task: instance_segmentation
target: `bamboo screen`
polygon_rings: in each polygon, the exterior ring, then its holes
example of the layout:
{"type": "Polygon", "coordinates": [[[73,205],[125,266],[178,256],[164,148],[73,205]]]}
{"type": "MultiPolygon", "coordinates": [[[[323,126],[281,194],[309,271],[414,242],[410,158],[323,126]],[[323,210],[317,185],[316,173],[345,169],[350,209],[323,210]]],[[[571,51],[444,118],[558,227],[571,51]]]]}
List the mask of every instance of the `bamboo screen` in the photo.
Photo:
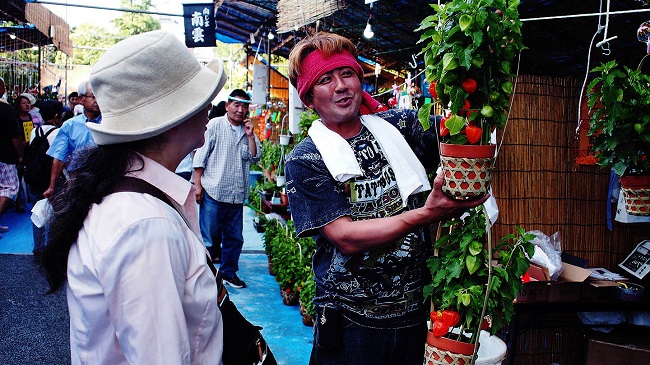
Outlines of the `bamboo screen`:
{"type": "MultiPolygon", "coordinates": [[[[573,152],[577,122],[581,81],[573,78],[558,78],[534,76],[519,76],[517,84],[510,117],[498,158],[493,179],[493,190],[499,206],[499,218],[493,232],[497,238],[515,231],[516,224],[528,231],[539,230],[550,236],[557,231],[561,237],[563,251],[589,260],[589,267],[601,267],[619,271],[617,266],[641,240],[650,238],[650,224],[625,224],[614,222],[612,231],[607,230],[606,213],[609,172],[596,166],[577,166],[573,152]]],[[[612,209],[615,214],[615,204],[612,209]]]]}

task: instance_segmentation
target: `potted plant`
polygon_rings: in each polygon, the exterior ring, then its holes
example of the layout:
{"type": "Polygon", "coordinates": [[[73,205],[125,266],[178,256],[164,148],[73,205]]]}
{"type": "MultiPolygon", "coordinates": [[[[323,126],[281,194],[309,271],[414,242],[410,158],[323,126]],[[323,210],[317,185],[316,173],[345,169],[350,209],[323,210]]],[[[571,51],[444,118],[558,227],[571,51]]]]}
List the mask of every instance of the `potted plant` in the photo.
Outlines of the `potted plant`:
{"type": "Polygon", "coordinates": [[[509,322],[514,312],[514,300],[523,286],[521,277],[528,269],[530,264],[527,255],[531,258],[535,250],[531,241],[535,237],[517,226],[517,232],[505,236],[493,245],[489,232],[486,230],[487,222],[482,206],[469,211],[464,220],[454,218],[443,225],[450,231],[437,239],[435,243],[436,254],[429,259],[427,263],[433,279],[424,289],[425,296],[431,299],[433,308],[426,355],[438,361],[440,356],[439,351],[450,351],[458,354],[460,363],[471,364],[476,353],[479,333],[489,327],[492,335],[509,322]]]}
{"type": "Polygon", "coordinates": [[[300,312],[302,316],[302,321],[304,325],[309,326],[313,326],[314,324],[316,312],[315,310],[315,306],[313,302],[313,298],[315,295],[316,287],[315,282],[313,278],[313,271],[310,270],[307,280],[303,282],[301,287],[298,287],[300,308],[300,312]]]}
{"type": "Polygon", "coordinates": [[[445,178],[443,189],[450,196],[463,199],[484,194],[488,191],[491,178],[492,162],[497,147],[490,142],[492,134],[496,128],[502,129],[506,125],[513,85],[512,78],[516,77],[515,58],[524,47],[522,42],[521,27],[518,11],[519,1],[495,0],[453,0],[442,5],[430,4],[436,13],[425,18],[415,31],[424,31],[419,42],[426,42],[423,50],[425,66],[425,75],[430,84],[429,90],[436,102],[423,105],[419,111],[419,119],[425,129],[430,127],[429,117],[433,106],[449,111],[441,120],[438,132],[442,141],[440,148],[445,178]]]}
{"type": "Polygon", "coordinates": [[[650,144],[650,76],[641,72],[642,61],[636,70],[619,65],[614,59],[591,70],[597,75],[588,86],[589,93],[588,102],[590,110],[590,127],[588,135],[594,137],[593,148],[599,166],[610,168],[619,176],[628,214],[637,215],[650,215],[650,144]]]}

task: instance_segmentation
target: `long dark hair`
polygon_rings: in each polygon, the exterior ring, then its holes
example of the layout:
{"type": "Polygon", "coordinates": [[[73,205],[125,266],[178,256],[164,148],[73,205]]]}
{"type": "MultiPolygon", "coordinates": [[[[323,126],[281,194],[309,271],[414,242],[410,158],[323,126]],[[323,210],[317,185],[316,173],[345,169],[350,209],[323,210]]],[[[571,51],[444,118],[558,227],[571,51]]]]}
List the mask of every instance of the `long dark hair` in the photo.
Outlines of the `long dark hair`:
{"type": "MultiPolygon", "coordinates": [[[[90,209],[93,204],[99,204],[105,197],[113,192],[117,183],[127,172],[140,170],[144,165],[143,159],[134,150],[133,142],[123,144],[96,146],[77,151],[74,162],[76,167],[64,190],[52,200],[53,213],[48,223],[48,240],[39,262],[41,269],[50,287],[48,294],[58,291],[64,284],[66,280],[67,264],[68,255],[71,247],[77,240],[79,232],[90,209]]],[[[143,148],[143,141],[137,141],[137,148],[143,148]]]]}

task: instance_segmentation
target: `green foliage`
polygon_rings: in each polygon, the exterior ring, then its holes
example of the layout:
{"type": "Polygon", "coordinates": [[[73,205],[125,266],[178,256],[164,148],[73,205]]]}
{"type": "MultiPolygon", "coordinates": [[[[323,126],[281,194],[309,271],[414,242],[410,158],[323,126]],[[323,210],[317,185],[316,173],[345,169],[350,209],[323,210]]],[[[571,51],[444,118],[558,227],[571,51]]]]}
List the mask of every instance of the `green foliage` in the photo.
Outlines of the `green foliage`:
{"type": "Polygon", "coordinates": [[[267,253],[270,257],[276,279],[279,282],[281,290],[289,289],[296,290],[296,285],[301,286],[303,282],[307,281],[311,272],[311,258],[315,249],[315,242],[310,238],[300,238],[296,237],[293,221],[289,220],[284,226],[277,221],[273,222],[269,221],[266,227],[264,246],[267,253]]]}
{"type": "Polygon", "coordinates": [[[294,143],[296,144],[303,140],[308,135],[308,131],[314,121],[320,118],[312,109],[308,109],[300,114],[300,118],[298,127],[300,132],[296,135],[294,135],[294,143]]]}
{"type": "Polygon", "coordinates": [[[259,194],[259,191],[261,191],[260,187],[262,186],[261,182],[257,181],[255,185],[256,186],[251,187],[249,191],[249,196],[248,200],[249,204],[257,210],[261,210],[261,198],[259,194]]]}
{"type": "MultiPolygon", "coordinates": [[[[429,82],[435,82],[438,96],[436,100],[443,108],[449,108],[452,116],[461,115],[463,122],[455,126],[448,126],[451,136],[449,142],[459,144],[469,144],[467,137],[462,132],[467,124],[472,121],[483,130],[479,144],[488,144],[493,128],[503,128],[506,124],[510,95],[514,89],[510,78],[515,77],[515,58],[519,52],[525,48],[522,43],[521,24],[518,11],[519,1],[497,0],[453,0],[441,5],[431,4],[436,13],[423,19],[417,31],[423,31],[419,43],[426,42],[423,49],[425,65],[425,76],[429,82]],[[470,93],[461,85],[469,78],[476,80],[476,90],[470,93]],[[465,102],[470,102],[470,108],[466,106],[465,102]]],[[[420,121],[427,129],[429,113],[421,112],[419,116],[420,121]]]]}
{"type": "Polygon", "coordinates": [[[590,110],[590,127],[588,135],[595,136],[593,148],[597,155],[598,166],[612,168],[618,176],[631,175],[641,175],[650,172],[650,161],[647,157],[650,153],[650,76],[643,73],[639,70],[632,70],[625,66],[620,66],[614,59],[591,70],[599,75],[587,87],[591,92],[588,97],[588,103],[590,110]],[[598,103],[603,105],[599,108],[598,103]]]}
{"type": "Polygon", "coordinates": [[[316,315],[315,306],[313,300],[316,291],[316,287],[315,282],[313,276],[313,271],[310,271],[308,279],[304,283],[302,287],[299,291],[299,299],[304,308],[306,313],[312,315],[316,315]]]}
{"type": "Polygon", "coordinates": [[[259,163],[261,167],[265,170],[272,171],[276,168],[279,163],[281,157],[282,151],[281,146],[277,143],[272,142],[268,140],[264,140],[266,141],[262,141],[262,152],[259,163]]]}
{"type": "MultiPolygon", "coordinates": [[[[490,258],[487,248],[485,216],[481,206],[469,211],[469,216],[465,218],[464,222],[456,218],[446,222],[445,227],[450,227],[450,232],[434,243],[439,255],[430,258],[427,263],[432,276],[432,282],[425,286],[424,295],[432,299],[436,310],[452,309],[458,312],[461,317],[460,323],[461,331],[466,330],[476,336],[483,320],[480,316],[484,302],[488,281],[488,265],[490,258]]],[[[492,318],[491,333],[495,333],[510,321],[514,312],[514,300],[522,287],[521,277],[527,270],[530,265],[525,253],[532,257],[534,246],[530,242],[534,236],[517,227],[517,233],[504,236],[495,245],[493,256],[496,262],[493,268],[486,314],[492,318]]]]}
{"type": "MultiPolygon", "coordinates": [[[[126,37],[127,36],[139,34],[154,30],[160,30],[161,26],[159,21],[149,14],[128,12],[123,12],[121,16],[111,21],[119,30],[119,35],[126,37]]],[[[152,5],[150,0],[143,0],[139,1],[129,0],[121,0],[121,8],[125,9],[140,10],[148,11],[152,5]]]]}
{"type": "Polygon", "coordinates": [[[84,23],[72,29],[70,36],[72,43],[77,47],[82,47],[79,49],[75,49],[72,59],[72,64],[85,65],[94,65],[100,57],[105,53],[104,49],[108,49],[123,38],[116,35],[103,27],[93,25],[89,23],[84,23]]]}

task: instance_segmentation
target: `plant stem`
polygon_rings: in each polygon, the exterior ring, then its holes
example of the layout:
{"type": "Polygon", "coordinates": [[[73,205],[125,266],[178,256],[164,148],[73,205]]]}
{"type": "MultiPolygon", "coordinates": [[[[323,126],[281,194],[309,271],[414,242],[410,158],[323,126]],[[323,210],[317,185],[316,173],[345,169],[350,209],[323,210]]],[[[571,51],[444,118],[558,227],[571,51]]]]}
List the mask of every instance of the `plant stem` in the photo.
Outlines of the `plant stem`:
{"type": "Polygon", "coordinates": [[[484,302],[480,317],[479,316],[478,327],[474,333],[473,332],[472,338],[474,341],[474,351],[472,356],[472,360],[476,358],[477,354],[480,335],[483,320],[487,307],[489,296],[492,278],[492,243],[490,227],[490,223],[491,223],[487,214],[484,215],[486,221],[486,225],[488,256],[488,278],[484,302]]]}

